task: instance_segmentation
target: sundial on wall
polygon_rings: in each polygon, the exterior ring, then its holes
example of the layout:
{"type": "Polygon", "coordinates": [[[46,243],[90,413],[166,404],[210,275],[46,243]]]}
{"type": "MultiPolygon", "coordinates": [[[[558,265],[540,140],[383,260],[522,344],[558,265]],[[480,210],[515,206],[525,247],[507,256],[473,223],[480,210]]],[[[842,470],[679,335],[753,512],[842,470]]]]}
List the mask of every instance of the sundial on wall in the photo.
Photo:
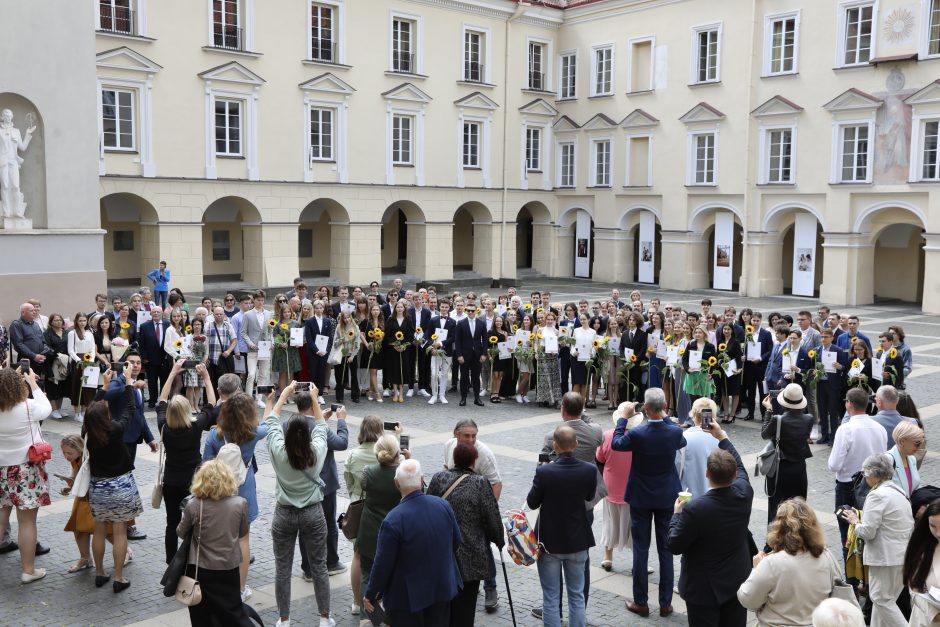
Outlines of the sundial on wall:
{"type": "Polygon", "coordinates": [[[915,20],[913,13],[907,9],[899,8],[892,11],[886,18],[883,24],[883,34],[886,40],[892,43],[900,43],[905,41],[910,37],[914,30],[915,20]]]}

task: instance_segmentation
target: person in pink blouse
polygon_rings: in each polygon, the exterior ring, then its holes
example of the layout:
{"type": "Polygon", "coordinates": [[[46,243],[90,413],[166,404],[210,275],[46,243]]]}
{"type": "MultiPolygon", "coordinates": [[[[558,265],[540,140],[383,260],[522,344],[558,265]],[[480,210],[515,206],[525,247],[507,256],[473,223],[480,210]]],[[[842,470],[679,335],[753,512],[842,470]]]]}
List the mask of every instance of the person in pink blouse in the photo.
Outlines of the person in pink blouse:
{"type": "MultiPolygon", "coordinates": [[[[611,445],[614,429],[604,432],[604,439],[596,454],[597,462],[603,465],[603,478],[609,492],[604,501],[602,542],[605,552],[605,557],[601,565],[605,571],[612,571],[613,550],[632,548],[630,506],[623,500],[630,473],[633,453],[612,450],[611,445]]],[[[633,429],[643,421],[643,414],[637,414],[628,421],[627,429],[633,429]]],[[[623,416],[628,403],[624,402],[613,413],[614,424],[623,416]]]]}

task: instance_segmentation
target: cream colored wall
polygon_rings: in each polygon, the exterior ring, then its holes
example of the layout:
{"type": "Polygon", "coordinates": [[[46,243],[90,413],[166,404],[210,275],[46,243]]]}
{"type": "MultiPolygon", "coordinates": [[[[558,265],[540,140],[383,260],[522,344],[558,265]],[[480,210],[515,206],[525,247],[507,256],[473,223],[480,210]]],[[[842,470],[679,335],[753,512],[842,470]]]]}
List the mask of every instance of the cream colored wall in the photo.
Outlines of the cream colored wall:
{"type": "Polygon", "coordinates": [[[104,266],[109,269],[108,279],[138,279],[150,270],[144,270],[141,261],[141,251],[142,247],[141,230],[138,223],[107,222],[103,220],[102,227],[105,231],[104,240],[104,266]],[[130,251],[114,251],[113,231],[132,231],[134,235],[134,249],[130,251]]]}
{"type": "Polygon", "coordinates": [[[242,230],[239,226],[228,223],[217,223],[207,222],[203,228],[203,240],[202,245],[203,271],[204,275],[242,275],[244,267],[242,253],[242,230]],[[212,232],[217,230],[229,232],[230,261],[212,261],[212,232]]]}

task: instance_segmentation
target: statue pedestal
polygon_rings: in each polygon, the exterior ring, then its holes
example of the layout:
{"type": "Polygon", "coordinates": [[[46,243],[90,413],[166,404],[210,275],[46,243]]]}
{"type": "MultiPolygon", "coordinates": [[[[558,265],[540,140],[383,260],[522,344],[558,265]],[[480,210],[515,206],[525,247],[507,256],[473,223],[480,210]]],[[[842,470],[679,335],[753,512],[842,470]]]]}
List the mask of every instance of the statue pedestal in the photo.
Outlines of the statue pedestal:
{"type": "Polygon", "coordinates": [[[19,230],[32,230],[32,220],[25,218],[3,218],[3,229],[8,231],[19,230]]]}

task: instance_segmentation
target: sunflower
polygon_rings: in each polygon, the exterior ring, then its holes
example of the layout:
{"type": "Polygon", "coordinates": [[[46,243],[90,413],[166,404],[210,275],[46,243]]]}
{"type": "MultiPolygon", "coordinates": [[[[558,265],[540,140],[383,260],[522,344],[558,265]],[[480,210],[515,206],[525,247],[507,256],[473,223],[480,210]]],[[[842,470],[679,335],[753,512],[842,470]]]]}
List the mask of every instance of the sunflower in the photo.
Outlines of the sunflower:
{"type": "Polygon", "coordinates": [[[518,325],[514,324],[513,326],[512,324],[512,329],[513,333],[517,332],[519,328],[518,325]]]}
{"type": "Polygon", "coordinates": [[[632,363],[636,363],[637,361],[637,357],[635,354],[631,354],[630,356],[630,360],[632,363]]]}
{"type": "Polygon", "coordinates": [[[285,323],[281,323],[280,325],[280,329],[286,331],[289,329],[289,325],[285,323]]]}
{"type": "Polygon", "coordinates": [[[397,331],[395,334],[395,336],[396,340],[400,341],[404,339],[404,333],[401,331],[397,331]]]}
{"type": "Polygon", "coordinates": [[[713,356],[712,356],[708,358],[708,362],[707,362],[709,366],[715,366],[717,363],[717,359],[713,356]]]}
{"type": "Polygon", "coordinates": [[[347,337],[351,340],[355,337],[356,333],[355,332],[351,330],[346,333],[347,337]]]}
{"type": "Polygon", "coordinates": [[[367,333],[367,337],[372,338],[374,338],[375,334],[374,330],[369,330],[367,333]]]}
{"type": "Polygon", "coordinates": [[[537,336],[540,339],[544,339],[544,336],[542,332],[539,332],[537,336]]]}
{"type": "Polygon", "coordinates": [[[725,343],[720,343],[718,346],[719,353],[720,352],[725,352],[727,349],[727,344],[725,343]]]}
{"type": "Polygon", "coordinates": [[[896,348],[892,347],[889,352],[889,357],[893,359],[897,357],[898,352],[896,348]]]}
{"type": "Polygon", "coordinates": [[[185,328],[185,331],[191,333],[193,329],[191,325],[187,325],[185,328]]]}
{"type": "Polygon", "coordinates": [[[790,353],[790,349],[788,348],[784,348],[782,352],[783,355],[787,355],[790,353]]]}
{"type": "Polygon", "coordinates": [[[380,329],[376,329],[374,333],[374,337],[377,339],[383,339],[385,335],[384,333],[385,332],[380,329]]]}
{"type": "Polygon", "coordinates": [[[174,346],[177,350],[178,349],[182,348],[183,344],[182,340],[178,339],[174,342],[174,346]]]}
{"type": "Polygon", "coordinates": [[[90,362],[94,359],[91,353],[85,353],[83,356],[83,360],[86,362],[90,362]]]}
{"type": "Polygon", "coordinates": [[[812,350],[809,350],[807,354],[810,359],[814,359],[816,356],[816,351],[811,349],[812,350]]]}
{"type": "Polygon", "coordinates": [[[755,329],[754,328],[752,325],[747,325],[745,328],[747,334],[753,334],[755,329]]]}
{"type": "Polygon", "coordinates": [[[651,346],[647,348],[647,353],[649,353],[651,354],[655,352],[657,347],[651,346]]]}
{"type": "Polygon", "coordinates": [[[494,345],[498,343],[498,337],[496,336],[490,336],[489,341],[489,343],[494,345]]]}
{"type": "Polygon", "coordinates": [[[527,311],[531,311],[532,307],[532,305],[528,303],[524,305],[524,310],[527,311]]]}
{"type": "Polygon", "coordinates": [[[126,330],[130,328],[130,324],[125,322],[124,322],[120,324],[120,328],[123,330],[126,330]]]}
{"type": "Polygon", "coordinates": [[[516,345],[520,347],[524,345],[524,341],[520,338],[521,339],[517,339],[516,345]]]}
{"type": "Polygon", "coordinates": [[[528,336],[528,339],[531,341],[535,339],[535,334],[532,332],[530,332],[528,336]]]}
{"type": "Polygon", "coordinates": [[[671,340],[671,335],[666,335],[664,339],[662,340],[667,342],[671,340]]]}
{"type": "Polygon", "coordinates": [[[857,342],[858,338],[857,336],[853,336],[850,340],[851,343],[853,344],[857,342]]]}
{"type": "Polygon", "coordinates": [[[568,327],[566,326],[562,326],[560,329],[560,331],[561,335],[566,336],[568,335],[568,327]]]}
{"type": "Polygon", "coordinates": [[[605,345],[609,343],[610,342],[610,338],[609,336],[604,338],[603,342],[605,345]]]}
{"type": "Polygon", "coordinates": [[[477,307],[476,310],[476,312],[478,315],[482,313],[482,309],[479,307],[477,307]]]}
{"type": "Polygon", "coordinates": [[[273,329],[274,328],[277,326],[277,321],[273,319],[270,319],[268,322],[268,326],[273,329]]]}
{"type": "Polygon", "coordinates": [[[855,358],[857,359],[854,359],[851,366],[853,367],[851,368],[860,368],[861,365],[859,359],[855,358]]]}
{"type": "Polygon", "coordinates": [[[685,349],[681,348],[680,348],[678,352],[678,353],[680,356],[685,354],[685,349]]]}
{"type": "Polygon", "coordinates": [[[435,333],[436,334],[432,334],[431,339],[433,341],[434,341],[438,340],[439,336],[439,335],[435,333]]]}
{"type": "Polygon", "coordinates": [[[417,326],[415,330],[416,333],[423,333],[423,329],[421,326],[417,326]]]}
{"type": "Polygon", "coordinates": [[[592,345],[594,348],[598,348],[601,346],[601,342],[599,340],[595,339],[594,341],[593,339],[592,345]]]}
{"type": "Polygon", "coordinates": [[[536,311],[538,313],[544,312],[544,308],[543,307],[539,307],[536,311]]]}

